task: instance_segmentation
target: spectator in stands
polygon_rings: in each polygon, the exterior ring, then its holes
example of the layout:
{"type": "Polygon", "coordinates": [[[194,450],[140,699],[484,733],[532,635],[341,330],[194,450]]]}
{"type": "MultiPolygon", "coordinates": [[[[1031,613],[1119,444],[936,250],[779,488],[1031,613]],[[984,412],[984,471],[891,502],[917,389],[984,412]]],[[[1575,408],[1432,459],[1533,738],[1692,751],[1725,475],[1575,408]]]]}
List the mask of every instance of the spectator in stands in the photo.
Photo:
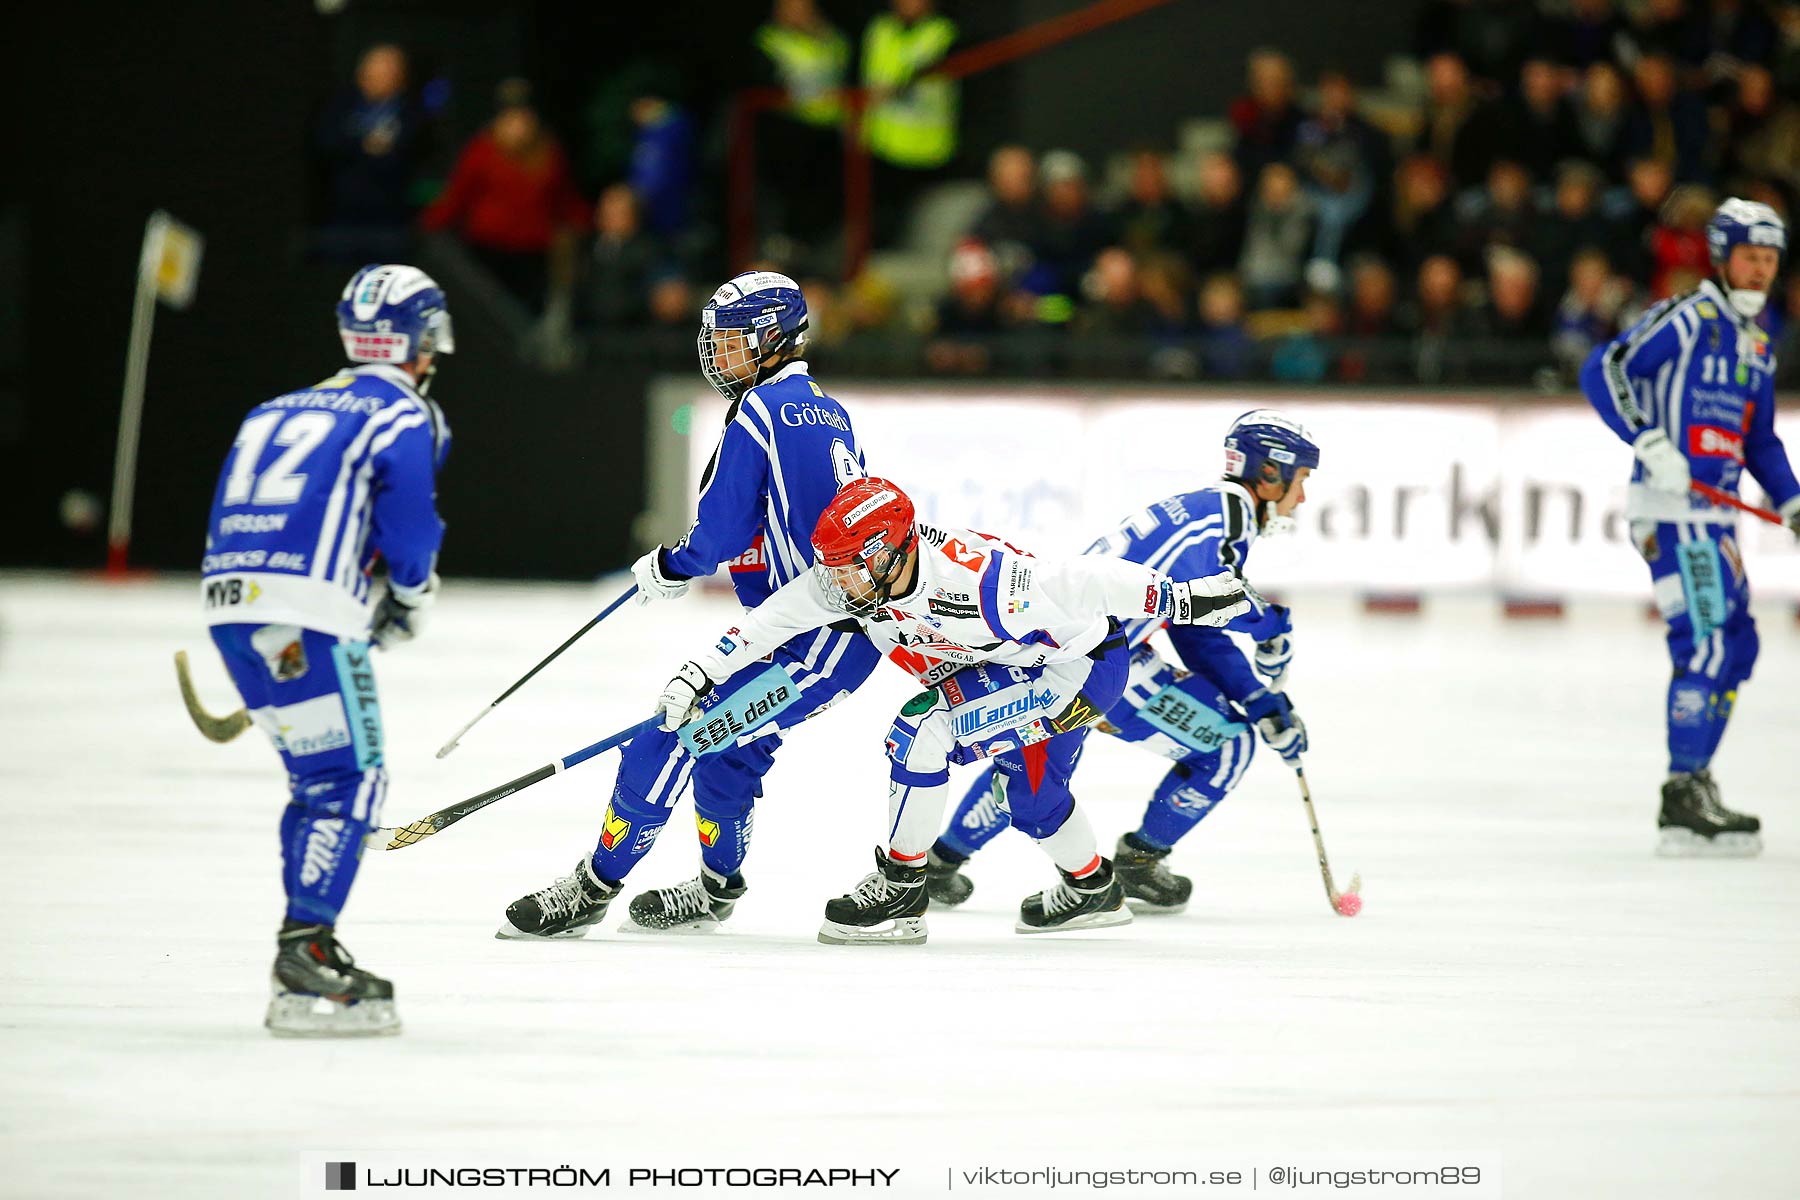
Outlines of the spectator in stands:
{"type": "Polygon", "coordinates": [[[1419,15],[1414,42],[1416,54],[1425,59],[1439,53],[1454,53],[1466,61],[1474,75],[1484,79],[1500,81],[1515,79],[1527,50],[1541,39],[1540,19],[1534,0],[1428,0],[1419,15]]]}
{"type": "Polygon", "coordinates": [[[1303,322],[1281,338],[1271,352],[1269,371],[1272,378],[1283,382],[1316,383],[1326,379],[1333,360],[1328,344],[1343,333],[1344,318],[1341,306],[1332,294],[1310,290],[1302,299],[1303,322]]]}
{"type": "Polygon", "coordinates": [[[1427,155],[1416,155],[1403,162],[1396,175],[1396,195],[1391,239],[1387,256],[1409,273],[1414,273],[1426,257],[1454,252],[1456,240],[1455,215],[1448,196],[1448,176],[1439,162],[1427,155]]]}
{"type": "Polygon", "coordinates": [[[1192,276],[1185,262],[1178,255],[1162,253],[1150,256],[1138,269],[1138,286],[1145,305],[1144,320],[1148,331],[1154,336],[1167,341],[1180,338],[1193,330],[1195,323],[1194,316],[1192,276]]]}
{"type": "Polygon", "coordinates": [[[666,252],[643,228],[637,199],[630,186],[622,183],[605,188],[595,209],[595,236],[590,255],[585,293],[585,315],[589,322],[602,326],[627,326],[642,323],[648,314],[650,279],[662,268],[666,252]]]}
{"type": "Polygon", "coordinates": [[[1463,60],[1450,52],[1434,55],[1426,64],[1428,94],[1423,126],[1413,149],[1432,155],[1448,167],[1453,184],[1459,189],[1479,184],[1490,162],[1500,154],[1504,144],[1496,112],[1476,95],[1463,60]]]}
{"type": "Polygon", "coordinates": [[[1234,269],[1241,250],[1247,218],[1247,207],[1243,193],[1243,177],[1234,159],[1224,152],[1213,152],[1203,156],[1197,165],[1198,195],[1188,256],[1194,272],[1203,277],[1234,269]]]}
{"type": "Polygon", "coordinates": [[[1208,278],[1201,287],[1199,299],[1199,329],[1203,372],[1208,377],[1226,379],[1242,378],[1249,374],[1254,360],[1255,346],[1245,325],[1245,294],[1236,277],[1229,274],[1219,274],[1208,278]]]}
{"type": "Polygon", "coordinates": [[[1313,218],[1310,202],[1300,189],[1295,170],[1283,163],[1271,163],[1263,168],[1249,212],[1239,267],[1243,291],[1252,310],[1293,306],[1298,300],[1303,268],[1313,235],[1313,218]]]}
{"type": "Polygon", "coordinates": [[[1003,303],[1003,282],[997,259],[987,247],[975,239],[963,239],[952,253],[950,267],[951,293],[940,302],[935,312],[934,335],[926,348],[926,361],[931,370],[943,373],[979,374],[988,370],[990,354],[983,340],[1010,327],[1003,303]]]}
{"type": "MultiPolygon", "coordinates": [[[[650,275],[647,284],[647,309],[650,320],[657,326],[670,329],[691,330],[695,322],[698,303],[689,281],[677,266],[666,263],[650,275]]],[[[815,293],[808,292],[809,299],[815,293]]]]}
{"type": "Polygon", "coordinates": [[[1548,332],[1544,313],[1539,297],[1539,269],[1529,255],[1510,247],[1496,245],[1487,256],[1487,299],[1475,316],[1474,325],[1483,335],[1510,340],[1542,342],[1548,332]]]}
{"type": "Polygon", "coordinates": [[[1463,274],[1455,259],[1448,255],[1434,255],[1425,259],[1418,268],[1415,299],[1400,313],[1399,327],[1417,337],[1442,339],[1472,333],[1472,323],[1463,301],[1463,274]]]}
{"type": "Polygon", "coordinates": [[[1042,217],[1038,207],[1036,164],[1030,151],[1021,145],[1002,145],[990,157],[988,167],[989,204],[971,227],[970,234],[991,249],[998,259],[1003,276],[1017,278],[1030,263],[1031,248],[1040,238],[1042,217]]]}
{"type": "Polygon", "coordinates": [[[1162,250],[1184,250],[1193,240],[1192,218],[1184,205],[1172,193],[1164,157],[1155,149],[1141,148],[1132,154],[1129,194],[1112,219],[1119,243],[1134,255],[1143,256],[1162,250]]]}
{"type": "Polygon", "coordinates": [[[542,311],[552,284],[564,296],[572,280],[576,237],[588,225],[589,207],[576,190],[564,152],[554,136],[543,127],[523,81],[511,80],[501,86],[499,113],[462,150],[445,191],[423,214],[422,223],[428,230],[452,230],[501,283],[533,311],[542,311]]]}
{"type": "Polygon", "coordinates": [[[1706,64],[1708,77],[1715,79],[1730,79],[1748,65],[1769,65],[1778,39],[1776,26],[1762,7],[1753,0],[1711,0],[1709,19],[1711,55],[1706,64]]]}
{"type": "Polygon", "coordinates": [[[407,59],[399,46],[383,44],[370,47],[358,62],[354,86],[336,98],[323,115],[315,135],[326,174],[326,206],[317,244],[327,256],[345,261],[394,260],[406,258],[413,212],[410,189],[420,156],[424,117],[407,95],[407,59]]]}
{"type": "Polygon", "coordinates": [[[1710,274],[1710,259],[1704,228],[1717,203],[1711,192],[1697,185],[1682,185],[1672,192],[1663,208],[1662,222],[1650,233],[1649,243],[1652,261],[1650,286],[1651,298],[1659,300],[1689,289],[1710,274]]]}
{"type": "Polygon", "coordinates": [[[875,244],[894,244],[917,192],[937,179],[955,155],[958,143],[959,83],[933,70],[944,60],[959,35],[956,24],[935,11],[935,0],[891,0],[891,11],[876,16],[863,33],[860,80],[871,93],[863,121],[863,135],[875,167],[875,244]]]}
{"type": "Polygon", "coordinates": [[[1111,241],[1107,220],[1093,207],[1087,181],[1086,167],[1079,155],[1067,150],[1052,150],[1044,155],[1040,166],[1043,188],[1042,218],[1032,252],[1034,262],[1027,276],[1027,288],[1040,295],[1076,296],[1081,278],[1101,249],[1111,241]]]}
{"type": "Polygon", "coordinates": [[[1606,255],[1598,249],[1586,249],[1575,256],[1568,273],[1568,288],[1557,308],[1552,321],[1551,349],[1568,378],[1574,378],[1593,347],[1611,339],[1618,331],[1619,316],[1626,296],[1626,287],[1613,275],[1606,255]]]}
{"type": "Polygon", "coordinates": [[[1137,262],[1128,250],[1116,245],[1101,251],[1083,282],[1085,303],[1078,313],[1074,326],[1075,332],[1086,335],[1121,336],[1141,334],[1149,328],[1151,314],[1140,290],[1137,262]]]}
{"type": "Polygon", "coordinates": [[[1249,55],[1247,63],[1248,93],[1231,102],[1227,115],[1235,134],[1234,155],[1244,178],[1255,178],[1267,164],[1285,160],[1290,156],[1301,117],[1294,101],[1294,73],[1290,60],[1278,50],[1260,47],[1249,55]]]}
{"type": "Polygon", "coordinates": [[[1800,189],[1800,102],[1777,103],[1772,74],[1762,66],[1745,66],[1739,73],[1732,91],[1732,101],[1724,111],[1725,132],[1718,140],[1724,154],[1723,172],[1727,177],[1758,176],[1776,180],[1791,188],[1800,189]]]}
{"type": "Polygon", "coordinates": [[[1318,220],[1311,258],[1334,266],[1339,262],[1347,235],[1371,206],[1381,182],[1388,177],[1391,169],[1387,138],[1356,113],[1356,94],[1350,79],[1339,71],[1326,71],[1319,77],[1319,111],[1298,126],[1294,159],[1318,220]]]}
{"type": "MultiPolygon", "coordinates": [[[[793,186],[796,180],[822,181],[840,178],[842,155],[842,126],[845,111],[840,92],[847,84],[851,48],[845,35],[821,15],[815,0],[775,0],[770,20],[757,30],[754,41],[761,58],[760,83],[781,88],[787,95],[787,104],[758,127],[758,168],[764,179],[763,194],[785,210],[776,226],[800,241],[817,244],[834,227],[840,216],[841,188],[826,186],[793,186]]],[[[759,198],[759,212],[771,206],[759,198]]]]}
{"type": "Polygon", "coordinates": [[[1674,60],[1684,72],[1697,73],[1711,53],[1711,32],[1706,15],[1698,5],[1685,0],[1647,0],[1645,18],[1631,38],[1639,55],[1664,55],[1674,60]]]}
{"type": "Polygon", "coordinates": [[[636,129],[627,178],[643,208],[645,226],[655,235],[674,246],[689,228],[694,174],[695,140],[693,122],[684,109],[659,90],[651,90],[633,100],[630,107],[630,117],[636,129]]]}
{"type": "Polygon", "coordinates": [[[1596,62],[1609,61],[1615,56],[1627,27],[1617,11],[1615,0],[1570,0],[1568,14],[1559,20],[1553,21],[1546,37],[1546,43],[1552,50],[1556,61],[1583,72],[1596,62]]]}
{"type": "Polygon", "coordinates": [[[1465,270],[1472,272],[1482,267],[1495,246],[1523,247],[1535,235],[1538,214],[1532,191],[1532,181],[1524,167],[1514,161],[1498,160],[1488,169],[1486,187],[1466,193],[1457,199],[1458,253],[1465,270]]]}
{"type": "Polygon", "coordinates": [[[1800,272],[1790,270],[1785,272],[1786,284],[1781,326],[1775,347],[1778,368],[1777,383],[1784,388],[1800,383],[1800,272]]]}
{"type": "Polygon", "coordinates": [[[1603,179],[1598,170],[1585,161],[1571,160],[1562,164],[1556,174],[1553,208],[1541,217],[1527,243],[1542,268],[1545,295],[1559,295],[1567,284],[1571,264],[1577,253],[1585,248],[1604,248],[1614,243],[1614,232],[1599,208],[1603,179]]]}
{"type": "Polygon", "coordinates": [[[1633,76],[1639,101],[1626,126],[1622,148],[1628,157],[1654,157],[1671,165],[1677,182],[1705,182],[1711,175],[1707,158],[1710,129],[1705,106],[1695,94],[1678,89],[1675,62],[1664,54],[1654,53],[1642,56],[1635,65],[1633,76]]]}
{"type": "Polygon", "coordinates": [[[1673,186],[1672,171],[1668,165],[1656,159],[1647,158],[1632,162],[1627,173],[1629,200],[1614,217],[1613,262],[1640,285],[1649,285],[1653,266],[1650,237],[1660,221],[1660,214],[1673,186]]]}
{"type": "Polygon", "coordinates": [[[1595,62],[1586,69],[1581,89],[1572,107],[1577,155],[1593,162],[1611,179],[1618,179],[1625,159],[1624,144],[1629,116],[1625,84],[1617,69],[1609,62],[1595,62]]]}
{"type": "Polygon", "coordinates": [[[1518,93],[1505,102],[1502,125],[1505,135],[1506,155],[1526,166],[1536,179],[1549,179],[1559,164],[1575,153],[1575,135],[1572,116],[1564,99],[1563,72],[1549,58],[1537,57],[1525,62],[1520,73],[1518,93]]]}
{"type": "Polygon", "coordinates": [[[1768,64],[1773,75],[1777,92],[1790,97],[1800,96],[1800,0],[1786,0],[1775,7],[1774,17],[1778,32],[1776,43],[1768,64]]]}
{"type": "Polygon", "coordinates": [[[1367,338],[1387,336],[1395,331],[1396,282],[1392,270],[1378,257],[1366,254],[1353,261],[1350,268],[1349,310],[1345,317],[1344,332],[1349,336],[1367,338]]]}

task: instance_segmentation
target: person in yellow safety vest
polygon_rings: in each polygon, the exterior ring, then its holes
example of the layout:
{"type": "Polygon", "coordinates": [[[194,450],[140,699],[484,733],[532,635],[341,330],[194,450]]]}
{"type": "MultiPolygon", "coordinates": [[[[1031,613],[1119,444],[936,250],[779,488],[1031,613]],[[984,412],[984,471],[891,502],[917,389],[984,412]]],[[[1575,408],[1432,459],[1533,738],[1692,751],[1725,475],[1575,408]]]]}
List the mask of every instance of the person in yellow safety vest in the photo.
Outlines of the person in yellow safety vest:
{"type": "Polygon", "coordinates": [[[913,171],[932,171],[947,165],[957,150],[959,85],[948,78],[928,74],[946,55],[959,34],[953,21],[935,13],[933,0],[893,0],[892,11],[874,18],[865,31],[862,48],[862,83],[872,92],[864,120],[864,138],[871,154],[883,163],[913,171]]]}
{"type": "Polygon", "coordinates": [[[789,95],[787,114],[800,121],[816,127],[836,128],[843,120],[844,106],[838,92],[845,87],[850,54],[848,38],[820,14],[814,0],[775,0],[771,19],[755,32],[755,45],[768,59],[774,79],[789,95]]]}

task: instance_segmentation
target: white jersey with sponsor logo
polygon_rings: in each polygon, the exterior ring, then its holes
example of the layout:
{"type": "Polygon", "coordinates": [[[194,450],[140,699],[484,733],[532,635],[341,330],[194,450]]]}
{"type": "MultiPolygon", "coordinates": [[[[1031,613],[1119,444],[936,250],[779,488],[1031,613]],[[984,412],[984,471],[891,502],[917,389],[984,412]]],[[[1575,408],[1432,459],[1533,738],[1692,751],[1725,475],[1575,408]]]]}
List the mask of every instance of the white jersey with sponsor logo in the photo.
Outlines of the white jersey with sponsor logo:
{"type": "Polygon", "coordinates": [[[982,662],[1035,667],[1085,656],[1107,637],[1110,616],[1125,620],[1158,613],[1164,574],[1133,562],[1094,556],[1042,560],[996,538],[972,531],[919,525],[917,571],[912,588],[867,617],[851,618],[829,605],[811,572],[786,584],[695,660],[712,680],[721,680],[805,631],[852,620],[893,660],[925,683],[937,683],[963,667],[982,662]]]}

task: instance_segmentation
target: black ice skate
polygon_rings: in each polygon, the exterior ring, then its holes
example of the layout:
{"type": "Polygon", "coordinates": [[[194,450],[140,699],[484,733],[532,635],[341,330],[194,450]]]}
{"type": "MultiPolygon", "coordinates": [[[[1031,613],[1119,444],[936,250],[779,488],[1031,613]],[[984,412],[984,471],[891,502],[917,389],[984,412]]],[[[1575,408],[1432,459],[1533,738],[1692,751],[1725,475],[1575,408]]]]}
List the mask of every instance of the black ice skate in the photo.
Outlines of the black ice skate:
{"type": "Polygon", "coordinates": [[[1020,917],[1014,928],[1021,933],[1036,933],[1107,927],[1132,922],[1132,912],[1125,904],[1125,893],[1116,876],[1111,863],[1103,859],[1098,869],[1086,877],[1079,879],[1059,869],[1063,881],[1058,886],[1026,898],[1021,904],[1020,917]]]}
{"type": "Polygon", "coordinates": [[[926,863],[926,889],[931,904],[954,908],[971,897],[974,888],[973,882],[961,874],[961,868],[968,861],[966,856],[959,855],[946,847],[940,850],[940,842],[928,851],[926,863]]]}
{"type": "Polygon", "coordinates": [[[1757,817],[1732,811],[1721,803],[1718,788],[1709,771],[1672,774],[1662,788],[1662,806],[1659,818],[1660,837],[1657,854],[1667,857],[1751,857],[1761,852],[1760,821],[1757,817]]]}
{"type": "Polygon", "coordinates": [[[1170,850],[1155,848],[1139,840],[1133,832],[1120,836],[1115,851],[1114,869],[1127,901],[1140,914],[1173,915],[1184,911],[1192,892],[1192,879],[1173,873],[1165,863],[1170,850]]]}
{"type": "Polygon", "coordinates": [[[826,919],[818,933],[819,942],[836,945],[865,944],[923,944],[928,936],[924,915],[928,905],[925,867],[902,864],[890,860],[883,848],[875,849],[877,870],[862,880],[850,894],[827,902],[825,910],[826,919]]]}
{"type": "Polygon", "coordinates": [[[632,923],[642,931],[662,933],[687,932],[711,932],[728,918],[748,888],[740,872],[725,878],[702,864],[700,875],[682,883],[641,893],[630,902],[628,914],[632,923]]]}
{"type": "Polygon", "coordinates": [[[571,873],[543,889],[516,900],[506,910],[505,921],[495,936],[501,939],[572,938],[585,936],[588,929],[602,920],[611,901],[618,893],[618,888],[603,882],[594,875],[589,859],[583,858],[571,873]]]}
{"type": "Polygon", "coordinates": [[[351,955],[335,938],[332,927],[320,924],[305,924],[285,920],[277,939],[278,949],[272,971],[272,994],[264,1024],[273,1035],[283,1037],[348,1037],[392,1035],[401,1032],[391,982],[355,965],[351,955]]]}

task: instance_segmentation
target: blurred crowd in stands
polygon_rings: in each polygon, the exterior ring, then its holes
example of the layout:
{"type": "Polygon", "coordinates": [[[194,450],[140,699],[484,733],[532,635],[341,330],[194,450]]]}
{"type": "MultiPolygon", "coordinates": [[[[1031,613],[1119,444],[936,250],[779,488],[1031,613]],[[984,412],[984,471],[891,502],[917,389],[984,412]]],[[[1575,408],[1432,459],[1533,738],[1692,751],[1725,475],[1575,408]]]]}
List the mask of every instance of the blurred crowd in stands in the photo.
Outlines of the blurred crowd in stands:
{"type": "MultiPolygon", "coordinates": [[[[1589,351],[1658,299],[1692,287],[1709,272],[1704,222],[1727,194],[1767,202],[1793,221],[1800,192],[1800,0],[1428,0],[1416,28],[1411,67],[1370,91],[1335,69],[1302,81],[1279,49],[1250,53],[1243,92],[1220,117],[1212,149],[1126,146],[1109,162],[1088,162],[1069,150],[1003,145],[989,156],[985,187],[925,279],[884,273],[884,254],[843,282],[842,138],[853,85],[867,89],[861,134],[874,162],[875,247],[900,252],[935,192],[972,187],[948,175],[958,151],[958,84],[931,71],[957,48],[957,27],[928,0],[892,0],[853,43],[807,0],[775,0],[742,86],[780,89],[786,101],[757,124],[757,263],[797,275],[814,307],[814,338],[829,344],[877,334],[911,340],[925,369],[958,375],[1019,367],[1007,354],[1105,368],[1113,357],[1150,377],[1352,382],[1442,378],[1459,345],[1509,345],[1547,377],[1566,377],[1589,351]]],[[[724,119],[686,112],[671,88],[646,85],[619,98],[630,127],[610,172],[583,171],[541,119],[523,80],[502,86],[491,122],[461,148],[440,186],[423,178],[433,127],[430,90],[409,86],[404,53],[381,45],[364,54],[352,88],[324,113],[317,138],[328,198],[314,245],[344,259],[396,257],[416,230],[448,232],[532,313],[552,312],[579,329],[691,329],[711,284],[729,273],[720,202],[705,198],[700,125],[724,119]]],[[[1791,377],[1800,360],[1800,273],[1789,266],[1765,315],[1791,377]]]]}

